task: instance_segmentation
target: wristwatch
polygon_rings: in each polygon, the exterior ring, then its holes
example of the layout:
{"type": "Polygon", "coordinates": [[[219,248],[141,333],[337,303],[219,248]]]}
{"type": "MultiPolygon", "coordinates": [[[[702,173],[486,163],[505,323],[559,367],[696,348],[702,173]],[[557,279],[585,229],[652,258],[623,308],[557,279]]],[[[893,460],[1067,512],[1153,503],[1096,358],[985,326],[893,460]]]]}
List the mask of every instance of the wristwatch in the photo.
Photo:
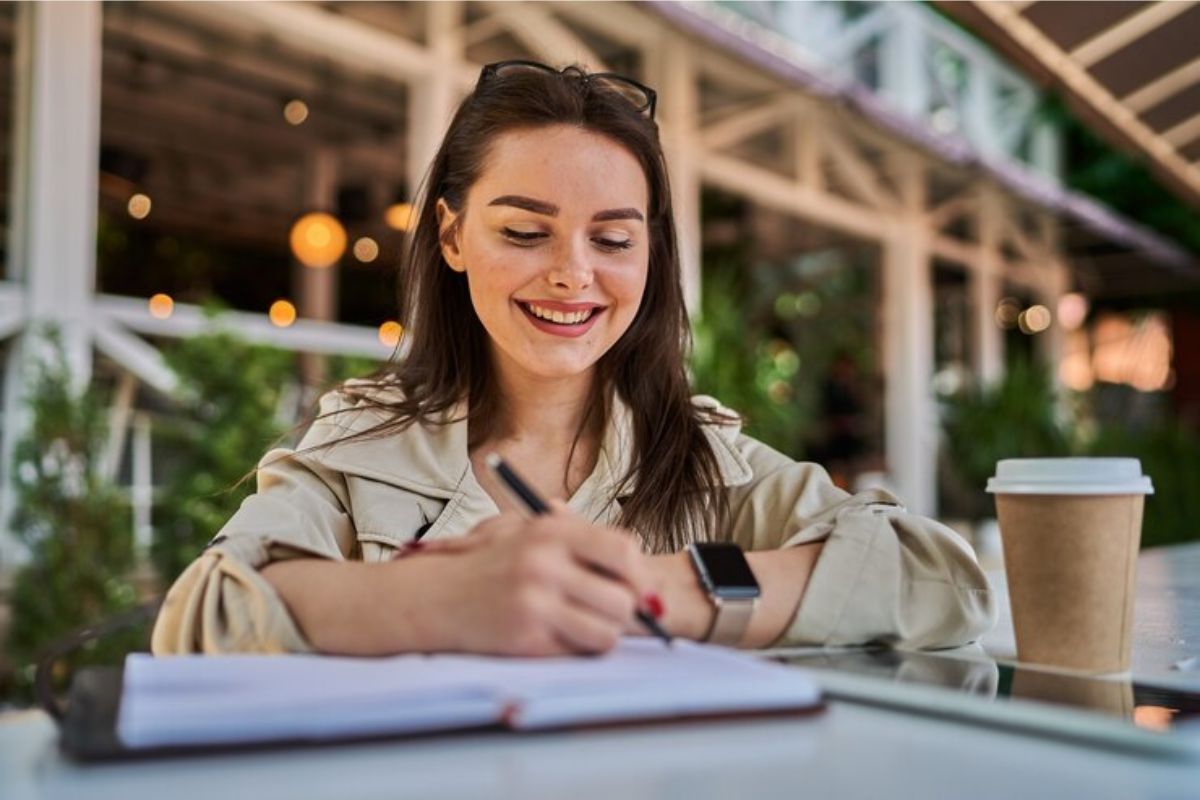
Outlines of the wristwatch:
{"type": "Polygon", "coordinates": [[[759,585],[740,547],[729,543],[704,542],[690,544],[687,549],[698,578],[715,610],[713,621],[703,641],[735,647],[741,640],[749,624],[761,593],[759,585]]]}

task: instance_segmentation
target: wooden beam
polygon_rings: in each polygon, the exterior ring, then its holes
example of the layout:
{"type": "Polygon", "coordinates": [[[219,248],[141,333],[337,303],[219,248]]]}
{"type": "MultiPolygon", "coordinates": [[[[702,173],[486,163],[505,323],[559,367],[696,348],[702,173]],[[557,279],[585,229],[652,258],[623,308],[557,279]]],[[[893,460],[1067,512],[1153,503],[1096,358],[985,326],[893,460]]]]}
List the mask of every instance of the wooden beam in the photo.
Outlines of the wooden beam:
{"type": "Polygon", "coordinates": [[[1200,137],[1200,111],[1189,118],[1167,130],[1162,135],[1162,139],[1179,149],[1200,137]]]}
{"type": "Polygon", "coordinates": [[[1200,55],[1194,59],[1122,98],[1122,103],[1136,113],[1141,113],[1182,91],[1200,80],[1200,55]]]}
{"type": "Polygon", "coordinates": [[[1190,192],[1192,203],[1200,201],[1200,176],[1164,138],[1158,135],[1136,116],[1132,110],[1123,105],[1080,64],[1066,57],[1063,51],[1041,31],[1006,3],[998,2],[978,2],[973,6],[1028,52],[1046,69],[1124,136],[1141,148],[1169,177],[1190,192]]]}
{"type": "Polygon", "coordinates": [[[542,60],[556,66],[572,63],[580,63],[593,72],[608,71],[604,61],[581,39],[569,28],[544,10],[543,5],[523,2],[488,3],[509,32],[528,50],[542,60]]]}
{"type": "Polygon", "coordinates": [[[951,223],[974,211],[978,202],[978,193],[972,188],[954,196],[927,212],[926,217],[926,224],[935,231],[943,229],[951,223]]]}
{"type": "Polygon", "coordinates": [[[728,156],[708,151],[699,156],[701,173],[706,181],[721,188],[765,205],[868,241],[879,241],[888,223],[887,218],[874,210],[860,206],[837,196],[817,191],[771,171],[728,156]]]}
{"type": "Polygon", "coordinates": [[[1194,0],[1175,0],[1171,2],[1152,2],[1144,10],[1137,12],[1118,23],[1093,36],[1070,52],[1070,57],[1084,68],[1090,67],[1168,22],[1194,5],[1194,0]]]}
{"type": "Polygon", "coordinates": [[[796,114],[797,107],[787,96],[774,96],[764,101],[757,101],[726,115],[719,121],[707,125],[699,131],[703,146],[714,150],[727,148],[746,140],[788,120],[796,114]]]}
{"type": "Polygon", "coordinates": [[[871,165],[847,143],[846,137],[836,131],[832,131],[830,135],[824,137],[823,145],[833,167],[844,180],[847,186],[857,199],[872,207],[885,211],[897,208],[897,199],[878,180],[871,165]]]}

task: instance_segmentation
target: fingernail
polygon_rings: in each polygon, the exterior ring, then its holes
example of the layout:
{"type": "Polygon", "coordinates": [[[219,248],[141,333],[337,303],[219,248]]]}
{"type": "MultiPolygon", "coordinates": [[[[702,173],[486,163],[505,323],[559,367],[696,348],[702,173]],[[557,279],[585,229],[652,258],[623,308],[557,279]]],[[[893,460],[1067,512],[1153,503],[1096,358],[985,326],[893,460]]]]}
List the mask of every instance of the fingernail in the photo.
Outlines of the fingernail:
{"type": "Polygon", "coordinates": [[[643,596],[643,604],[647,612],[656,619],[661,619],[665,611],[665,607],[661,598],[657,593],[651,592],[643,596]]]}
{"type": "Polygon", "coordinates": [[[402,558],[420,551],[425,547],[424,543],[419,541],[411,541],[403,544],[395,551],[392,557],[394,559],[402,558]]]}

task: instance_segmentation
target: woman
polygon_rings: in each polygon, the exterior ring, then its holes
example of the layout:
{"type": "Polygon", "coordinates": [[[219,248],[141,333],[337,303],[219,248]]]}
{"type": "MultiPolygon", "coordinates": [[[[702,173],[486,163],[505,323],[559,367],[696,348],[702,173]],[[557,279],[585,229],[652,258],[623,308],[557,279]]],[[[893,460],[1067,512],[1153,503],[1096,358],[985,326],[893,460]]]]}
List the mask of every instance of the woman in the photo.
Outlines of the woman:
{"type": "Polygon", "coordinates": [[[407,326],[404,353],[372,380],[351,382],[323,398],[319,416],[295,451],[275,450],[260,462],[257,492],[172,587],[156,624],[152,648],[158,653],[251,651],[374,654],[441,651],[534,655],[604,652],[622,635],[643,633],[633,611],[652,613],[675,635],[755,648],[775,644],[888,642],[908,646],[953,646],[972,640],[990,625],[994,610],[986,581],[968,547],[948,528],[906,512],[883,491],[848,497],[814,464],[796,463],[741,433],[737,416],[708,398],[691,398],[683,360],[689,339],[667,174],[654,120],[654,92],[626,78],[516,61],[486,66],[474,91],[460,106],[432,165],[401,286],[401,319],[407,326]],[[737,603],[705,591],[686,545],[700,540],[730,543],[722,554],[750,568],[762,594],[757,602],[737,603]],[[483,467],[489,453],[499,453],[552,503],[552,514],[530,520],[514,509],[483,467]]]}

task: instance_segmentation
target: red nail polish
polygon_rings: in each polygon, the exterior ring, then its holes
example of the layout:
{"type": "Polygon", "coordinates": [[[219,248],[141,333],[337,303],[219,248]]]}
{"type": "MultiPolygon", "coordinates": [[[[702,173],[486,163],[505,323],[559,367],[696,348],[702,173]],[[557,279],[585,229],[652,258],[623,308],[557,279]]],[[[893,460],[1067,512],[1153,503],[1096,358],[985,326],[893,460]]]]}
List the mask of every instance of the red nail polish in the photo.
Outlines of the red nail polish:
{"type": "Polygon", "coordinates": [[[643,602],[648,613],[656,619],[661,619],[665,612],[665,606],[660,596],[656,593],[651,592],[643,596],[643,602]]]}
{"type": "Polygon", "coordinates": [[[424,543],[419,541],[411,541],[403,544],[395,550],[392,556],[393,560],[402,558],[416,553],[424,548],[424,543]]]}

